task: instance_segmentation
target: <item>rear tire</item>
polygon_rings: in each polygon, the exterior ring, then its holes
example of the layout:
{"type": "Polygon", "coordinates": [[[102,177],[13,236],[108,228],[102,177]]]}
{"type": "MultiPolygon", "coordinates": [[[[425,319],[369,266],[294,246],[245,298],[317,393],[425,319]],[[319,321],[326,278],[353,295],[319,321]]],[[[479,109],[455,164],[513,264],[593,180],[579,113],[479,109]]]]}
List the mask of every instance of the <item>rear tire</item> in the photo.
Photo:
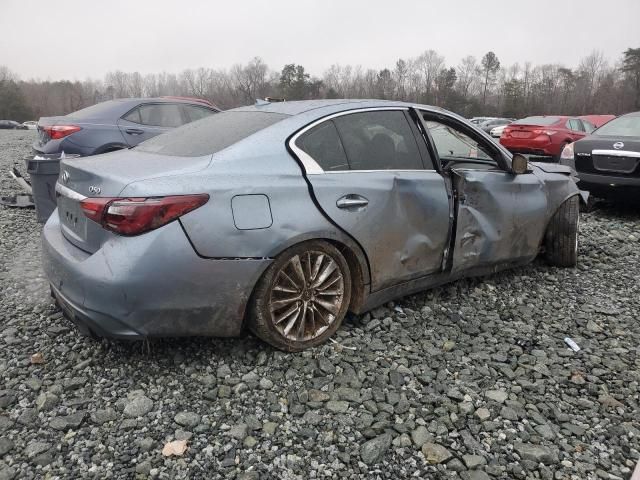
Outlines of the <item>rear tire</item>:
{"type": "Polygon", "coordinates": [[[552,218],[547,229],[545,237],[545,251],[547,261],[552,265],[560,267],[573,267],[577,265],[578,249],[579,209],[579,196],[577,195],[568,199],[561,205],[552,218]]]}
{"type": "Polygon", "coordinates": [[[300,351],[323,343],[334,334],[342,322],[349,306],[351,293],[351,278],[347,261],[337,248],[325,241],[313,240],[296,245],[281,253],[265,272],[258,283],[250,300],[248,326],[257,337],[279,349],[291,352],[300,351]]]}

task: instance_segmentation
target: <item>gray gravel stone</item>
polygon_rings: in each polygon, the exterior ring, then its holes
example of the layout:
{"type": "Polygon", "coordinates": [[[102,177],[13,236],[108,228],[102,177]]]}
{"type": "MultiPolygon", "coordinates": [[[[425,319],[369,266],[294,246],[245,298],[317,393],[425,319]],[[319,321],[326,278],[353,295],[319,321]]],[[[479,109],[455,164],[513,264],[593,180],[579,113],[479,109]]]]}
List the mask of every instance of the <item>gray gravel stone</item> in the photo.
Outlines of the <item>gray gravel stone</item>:
{"type": "Polygon", "coordinates": [[[558,456],[556,450],[539,445],[529,444],[518,442],[514,444],[514,449],[523,459],[545,464],[550,465],[558,462],[558,456]]]}
{"type": "Polygon", "coordinates": [[[144,395],[142,394],[138,394],[131,397],[127,403],[124,408],[124,414],[131,418],[135,418],[143,416],[150,412],[153,408],[153,401],[144,395]]]}
{"type": "Polygon", "coordinates": [[[439,464],[445,462],[452,457],[451,452],[443,446],[435,443],[428,442],[423,445],[421,449],[424,456],[426,460],[429,464],[439,464]]]}
{"type": "Polygon", "coordinates": [[[14,442],[10,438],[4,437],[0,437],[0,457],[4,456],[6,454],[11,450],[14,448],[14,442]]]}
{"type": "Polygon", "coordinates": [[[391,445],[392,439],[391,435],[387,433],[376,437],[364,443],[360,449],[360,456],[363,462],[368,465],[372,465],[380,462],[384,455],[391,445]]]}
{"type": "Polygon", "coordinates": [[[174,421],[178,424],[182,426],[189,427],[194,427],[198,425],[201,420],[201,416],[193,412],[180,412],[174,417],[174,421]]]}

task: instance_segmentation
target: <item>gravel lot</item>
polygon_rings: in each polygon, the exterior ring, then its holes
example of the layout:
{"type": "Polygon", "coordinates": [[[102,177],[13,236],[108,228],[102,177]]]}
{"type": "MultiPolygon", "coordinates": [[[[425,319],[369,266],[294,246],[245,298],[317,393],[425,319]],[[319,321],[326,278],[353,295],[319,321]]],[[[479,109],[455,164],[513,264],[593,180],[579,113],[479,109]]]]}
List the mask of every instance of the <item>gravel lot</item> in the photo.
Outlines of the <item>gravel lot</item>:
{"type": "MultiPolygon", "coordinates": [[[[80,337],[51,303],[39,265],[39,227],[31,210],[0,209],[0,480],[43,478],[340,478],[581,479],[628,479],[640,455],[640,261],[640,209],[624,211],[603,204],[581,218],[580,266],[576,269],[552,269],[539,260],[528,267],[479,280],[464,281],[409,297],[346,322],[333,343],[299,354],[283,354],[248,336],[237,339],[171,339],[140,343],[99,342],[80,337]],[[161,452],[165,442],[186,439],[188,448],[183,456],[164,457],[161,452]],[[567,334],[583,348],[575,354],[562,341],[567,334]],[[41,351],[43,364],[32,364],[31,356],[41,351]]],[[[35,132],[0,131],[0,196],[19,191],[5,173],[13,161],[27,155],[35,132]]]]}

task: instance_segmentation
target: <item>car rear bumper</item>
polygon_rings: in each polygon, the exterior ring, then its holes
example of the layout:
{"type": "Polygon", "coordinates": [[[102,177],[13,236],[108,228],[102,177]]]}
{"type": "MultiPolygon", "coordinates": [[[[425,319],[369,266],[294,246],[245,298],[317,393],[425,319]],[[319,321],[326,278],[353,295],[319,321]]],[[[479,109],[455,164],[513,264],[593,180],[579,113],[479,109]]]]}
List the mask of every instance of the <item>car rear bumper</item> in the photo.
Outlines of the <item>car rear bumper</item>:
{"type": "Polygon", "coordinates": [[[534,155],[549,156],[558,155],[559,146],[554,145],[547,135],[542,135],[531,139],[523,139],[505,138],[503,135],[500,139],[500,143],[512,153],[530,154],[534,155]]]}
{"type": "Polygon", "coordinates": [[[153,336],[235,336],[241,332],[246,305],[256,281],[270,263],[271,259],[204,259],[195,254],[178,221],[173,222],[161,228],[136,237],[116,237],[107,241],[97,252],[90,254],[76,247],[65,239],[61,232],[57,210],[45,225],[43,233],[43,264],[54,295],[66,316],[75,322],[81,329],[102,336],[126,339],[135,339],[153,336]]]}
{"type": "Polygon", "coordinates": [[[637,198],[638,193],[640,193],[640,177],[627,177],[611,175],[603,175],[580,172],[576,172],[579,179],[579,188],[586,190],[596,196],[603,197],[623,197],[632,196],[637,198]]]}

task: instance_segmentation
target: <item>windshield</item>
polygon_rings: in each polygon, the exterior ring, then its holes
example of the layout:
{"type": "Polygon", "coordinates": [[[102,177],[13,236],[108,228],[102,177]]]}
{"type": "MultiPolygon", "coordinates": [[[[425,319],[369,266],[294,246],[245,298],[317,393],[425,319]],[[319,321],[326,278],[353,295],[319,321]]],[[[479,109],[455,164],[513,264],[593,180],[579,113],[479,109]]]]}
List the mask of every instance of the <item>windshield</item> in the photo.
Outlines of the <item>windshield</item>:
{"type": "Polygon", "coordinates": [[[548,126],[556,123],[561,119],[558,117],[548,116],[533,116],[531,117],[527,117],[513,122],[513,124],[531,125],[544,126],[548,126]]]}
{"type": "Polygon", "coordinates": [[[218,152],[271,125],[287,117],[287,115],[268,112],[246,111],[228,111],[207,117],[201,120],[193,122],[146,141],[137,146],[135,150],[166,155],[191,157],[209,155],[218,152]]]}
{"type": "Polygon", "coordinates": [[[604,136],[626,136],[624,137],[640,136],[640,115],[630,115],[616,118],[607,123],[593,132],[593,135],[604,136]]]}

